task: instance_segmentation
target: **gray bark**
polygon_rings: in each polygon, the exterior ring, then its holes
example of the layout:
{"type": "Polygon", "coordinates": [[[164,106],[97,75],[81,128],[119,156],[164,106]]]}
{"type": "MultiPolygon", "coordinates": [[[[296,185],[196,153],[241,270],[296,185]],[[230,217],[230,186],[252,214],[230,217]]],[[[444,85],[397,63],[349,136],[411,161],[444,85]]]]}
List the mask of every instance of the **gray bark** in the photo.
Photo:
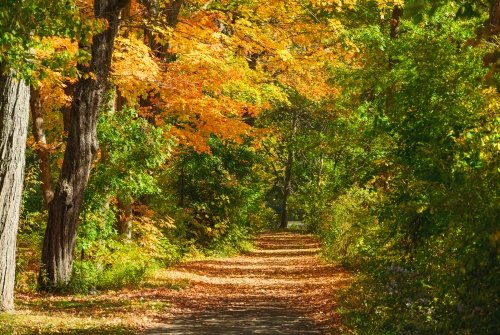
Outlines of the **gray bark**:
{"type": "Polygon", "coordinates": [[[49,216],[43,244],[42,257],[42,265],[39,277],[39,289],[46,291],[59,291],[71,280],[77,226],[82,204],[84,199],[84,191],[88,181],[93,160],[98,149],[97,134],[97,121],[104,93],[110,73],[112,53],[114,48],[114,41],[118,28],[120,12],[127,4],[128,0],[94,0],[94,14],[96,18],[106,19],[108,23],[107,29],[93,37],[91,49],[91,60],[89,68],[80,68],[81,72],[93,75],[83,76],[76,85],[71,108],[71,117],[66,148],[60,178],[55,190],[54,197],[49,207],[49,216]]]}
{"type": "Polygon", "coordinates": [[[14,306],[13,296],[14,292],[16,241],[18,226],[24,174],[25,158],[25,152],[29,111],[29,88],[23,80],[17,80],[11,75],[0,75],[0,311],[8,311],[13,310],[14,306]]]}

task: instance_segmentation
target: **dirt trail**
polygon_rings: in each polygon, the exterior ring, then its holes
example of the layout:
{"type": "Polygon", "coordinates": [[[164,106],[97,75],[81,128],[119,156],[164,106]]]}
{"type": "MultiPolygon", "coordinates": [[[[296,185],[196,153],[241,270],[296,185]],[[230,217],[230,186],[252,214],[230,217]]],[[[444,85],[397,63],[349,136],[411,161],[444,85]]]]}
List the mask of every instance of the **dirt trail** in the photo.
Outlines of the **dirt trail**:
{"type": "Polygon", "coordinates": [[[319,244],[313,236],[288,233],[268,233],[260,236],[256,243],[257,248],[250,254],[219,260],[192,261],[168,271],[166,275],[170,281],[187,280],[191,283],[188,288],[179,291],[171,296],[172,306],[169,313],[162,318],[155,327],[148,330],[147,334],[200,335],[229,334],[339,334],[341,327],[338,316],[334,314],[336,291],[347,283],[348,275],[340,268],[321,262],[316,255],[319,250],[319,244]]]}

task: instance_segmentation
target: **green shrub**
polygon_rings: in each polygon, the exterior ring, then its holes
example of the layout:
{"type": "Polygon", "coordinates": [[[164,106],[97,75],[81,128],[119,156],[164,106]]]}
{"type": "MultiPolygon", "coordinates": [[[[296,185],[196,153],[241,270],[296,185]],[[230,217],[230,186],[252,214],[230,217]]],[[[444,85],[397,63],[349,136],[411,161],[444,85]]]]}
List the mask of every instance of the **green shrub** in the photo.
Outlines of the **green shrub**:
{"type": "Polygon", "coordinates": [[[125,244],[121,242],[116,242],[99,248],[87,259],[74,261],[73,276],[71,281],[68,286],[68,290],[75,293],[88,293],[94,290],[115,290],[127,286],[139,284],[145,277],[150,269],[151,270],[157,265],[141,247],[133,243],[125,244]]]}
{"type": "Polygon", "coordinates": [[[279,221],[279,217],[275,210],[266,206],[264,203],[259,203],[255,210],[249,214],[248,218],[249,222],[249,226],[252,232],[255,233],[261,232],[276,227],[279,221]]]}
{"type": "Polygon", "coordinates": [[[250,239],[250,234],[247,228],[243,226],[236,224],[231,224],[228,228],[225,234],[215,239],[210,243],[206,249],[206,254],[210,256],[224,257],[233,255],[239,252],[246,252],[251,250],[252,246],[250,239]]]}
{"type": "Polygon", "coordinates": [[[371,254],[373,250],[371,245],[372,239],[378,229],[376,216],[373,214],[375,204],[377,200],[377,195],[374,191],[354,186],[348,190],[346,194],[339,196],[332,204],[328,216],[324,215],[323,220],[319,225],[320,235],[324,245],[323,252],[325,257],[329,259],[339,260],[345,263],[356,263],[360,262],[362,258],[371,254]]]}

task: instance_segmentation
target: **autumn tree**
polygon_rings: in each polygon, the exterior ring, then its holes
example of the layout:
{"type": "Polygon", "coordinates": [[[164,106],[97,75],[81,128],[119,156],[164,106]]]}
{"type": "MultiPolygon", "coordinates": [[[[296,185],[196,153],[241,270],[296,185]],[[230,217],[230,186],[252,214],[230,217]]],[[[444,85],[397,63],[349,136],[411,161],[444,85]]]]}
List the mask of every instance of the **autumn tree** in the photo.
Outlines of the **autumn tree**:
{"type": "Polygon", "coordinates": [[[30,97],[29,87],[27,81],[35,81],[38,76],[48,66],[58,66],[48,57],[44,65],[37,62],[34,55],[39,47],[39,40],[45,37],[56,35],[74,37],[79,34],[81,25],[74,21],[75,8],[73,4],[60,1],[52,2],[49,7],[46,1],[40,0],[23,1],[16,6],[4,1],[0,2],[0,45],[4,51],[0,57],[1,70],[0,75],[1,90],[0,105],[1,132],[0,145],[2,156],[0,167],[0,184],[2,185],[0,193],[0,212],[1,252],[0,271],[1,293],[0,310],[9,310],[13,308],[13,296],[16,240],[25,161],[24,156],[26,141],[28,115],[27,114],[30,97]]]}
{"type": "MultiPolygon", "coordinates": [[[[0,22],[0,40],[1,46],[10,52],[0,55],[0,148],[2,158],[0,164],[0,310],[12,310],[14,306],[14,285],[16,256],[16,238],[17,234],[22,190],[25,159],[25,149],[28,117],[29,89],[23,76],[26,74],[16,58],[28,58],[29,35],[30,27],[23,26],[22,18],[5,19],[14,13],[8,4],[1,2],[0,13],[3,18],[0,22]],[[17,27],[22,28],[16,33],[12,33],[17,27]]],[[[30,15],[30,10],[21,11],[21,14],[30,15]]]]}
{"type": "Polygon", "coordinates": [[[71,277],[76,230],[84,194],[85,187],[88,181],[92,162],[98,149],[96,129],[99,111],[111,68],[111,59],[119,23],[120,13],[127,3],[127,0],[95,0],[94,5],[94,18],[105,20],[106,25],[103,31],[93,36],[90,48],[91,52],[91,59],[88,67],[80,65],[81,78],[76,85],[71,108],[71,121],[63,164],[59,180],[54,192],[54,197],[50,205],[48,222],[44,240],[42,256],[42,266],[39,279],[40,290],[56,290],[67,283],[71,277]]]}
{"type": "Polygon", "coordinates": [[[342,135],[353,139],[351,164],[341,164],[342,169],[358,177],[352,182],[346,176],[336,197],[331,199],[330,212],[320,229],[328,244],[327,252],[335,258],[358,268],[364,273],[349,295],[361,297],[350,300],[348,318],[357,331],[396,334],[407,332],[427,333],[446,332],[493,333],[498,324],[492,294],[498,287],[493,278],[498,275],[496,225],[493,207],[498,195],[493,182],[498,158],[492,151],[498,140],[496,128],[498,106],[498,94],[492,84],[495,80],[491,62],[485,70],[484,55],[493,54],[498,47],[485,34],[477,41],[477,32],[482,32],[495,2],[407,1],[365,1],[344,17],[354,28],[344,35],[346,45],[351,45],[356,52],[332,69],[332,79],[342,89],[336,105],[350,112],[347,119],[351,125],[342,135]],[[366,308],[355,307],[361,300],[368,304],[366,308]]]}

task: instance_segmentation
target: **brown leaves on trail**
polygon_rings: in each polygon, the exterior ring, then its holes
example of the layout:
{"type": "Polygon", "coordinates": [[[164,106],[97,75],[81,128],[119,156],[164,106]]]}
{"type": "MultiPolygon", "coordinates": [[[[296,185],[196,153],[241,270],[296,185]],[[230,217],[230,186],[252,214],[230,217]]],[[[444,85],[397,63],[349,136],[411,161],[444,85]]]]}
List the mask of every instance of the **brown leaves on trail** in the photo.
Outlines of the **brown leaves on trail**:
{"type": "Polygon", "coordinates": [[[224,314],[228,309],[244,312],[245,308],[257,309],[262,305],[265,310],[282,308],[292,313],[305,316],[323,330],[328,329],[333,332],[338,333],[342,326],[338,317],[335,313],[335,293],[349,282],[349,275],[339,267],[321,262],[316,255],[319,250],[319,243],[312,236],[287,233],[263,234],[256,242],[258,248],[249,254],[232,258],[189,262],[162,274],[171,281],[186,280],[190,282],[190,287],[175,294],[172,298],[173,307],[170,312],[162,321],[168,323],[186,314],[196,314],[212,311],[213,317],[217,319],[217,310],[224,314]]]}
{"type": "Polygon", "coordinates": [[[153,334],[251,334],[255,333],[274,334],[338,334],[342,328],[339,318],[335,313],[336,292],[349,283],[349,275],[337,266],[321,262],[316,255],[319,250],[319,244],[313,236],[288,233],[262,234],[256,241],[257,248],[249,254],[230,258],[190,261],[174,268],[160,271],[141,288],[128,289],[96,295],[82,296],[53,296],[40,294],[32,295],[18,294],[17,311],[11,320],[0,319],[0,325],[15,330],[19,334],[45,333],[88,334],[94,333],[129,334],[144,331],[153,334]]]}

